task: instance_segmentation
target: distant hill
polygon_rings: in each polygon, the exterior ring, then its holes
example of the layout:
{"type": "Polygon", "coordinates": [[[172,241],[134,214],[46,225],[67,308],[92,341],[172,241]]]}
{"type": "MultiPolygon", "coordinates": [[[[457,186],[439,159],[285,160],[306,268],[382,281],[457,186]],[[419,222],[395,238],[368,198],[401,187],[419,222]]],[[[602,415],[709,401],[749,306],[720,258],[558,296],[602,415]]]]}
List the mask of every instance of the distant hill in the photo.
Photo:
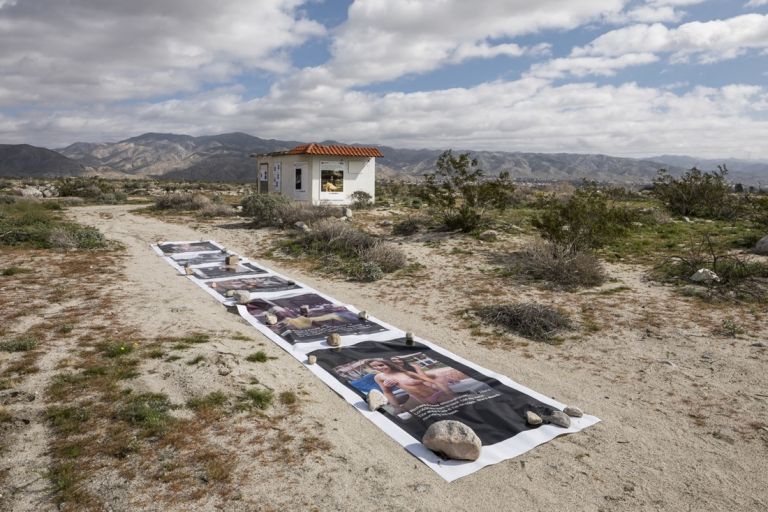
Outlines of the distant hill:
{"type": "MultiPolygon", "coordinates": [[[[241,132],[223,134],[197,137],[180,134],[147,133],[117,142],[98,143],[78,142],[56,151],[26,145],[0,146],[0,176],[65,176],[96,174],[112,177],[157,177],[210,181],[254,181],[256,163],[248,156],[253,153],[266,153],[289,149],[305,141],[289,141],[260,138],[241,132]]],[[[644,159],[622,158],[595,154],[470,151],[490,176],[507,169],[517,179],[549,181],[589,179],[615,183],[636,184],[649,183],[661,167],[676,175],[695,165],[704,170],[713,170],[719,164],[726,163],[732,181],[747,184],[768,184],[768,162],[727,159],[723,160],[699,159],[692,157],[668,155],[644,159]]],[[[432,170],[442,149],[401,149],[378,145],[384,156],[377,160],[377,174],[383,177],[406,176],[416,178],[432,170]]]]}
{"type": "Polygon", "coordinates": [[[0,177],[37,177],[42,178],[66,176],[76,176],[86,174],[87,170],[84,165],[57,152],[44,148],[32,146],[27,144],[11,145],[0,144],[0,177]]]}

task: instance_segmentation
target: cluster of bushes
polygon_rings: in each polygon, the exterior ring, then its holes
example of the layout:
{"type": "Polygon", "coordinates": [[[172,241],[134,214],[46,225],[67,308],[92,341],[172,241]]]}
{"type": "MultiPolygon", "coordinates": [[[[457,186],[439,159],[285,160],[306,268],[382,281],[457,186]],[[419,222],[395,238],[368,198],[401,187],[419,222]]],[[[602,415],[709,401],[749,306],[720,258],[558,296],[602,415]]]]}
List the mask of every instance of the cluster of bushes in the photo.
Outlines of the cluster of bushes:
{"type": "Polygon", "coordinates": [[[216,196],[212,199],[205,195],[198,193],[169,193],[157,198],[154,206],[156,210],[191,211],[198,212],[201,216],[208,217],[228,216],[234,214],[234,209],[229,205],[222,203],[220,198],[216,196]]]}
{"type": "Polygon", "coordinates": [[[768,300],[768,264],[742,257],[736,254],[718,249],[709,236],[704,236],[700,241],[692,245],[685,253],[668,258],[655,268],[651,275],[662,281],[680,284],[695,284],[704,288],[703,297],[720,297],[761,302],[768,300]],[[692,277],[701,269],[712,271],[717,278],[695,282],[692,277]]]}
{"type": "Polygon", "coordinates": [[[243,215],[252,218],[255,227],[288,227],[300,222],[307,224],[312,224],[320,220],[341,215],[338,207],[327,205],[314,205],[303,202],[292,201],[282,196],[262,194],[246,196],[241,202],[243,215]]]}
{"type": "Polygon", "coordinates": [[[64,221],[55,213],[62,208],[57,203],[39,202],[28,200],[20,200],[10,203],[0,203],[0,245],[26,245],[43,248],[78,249],[93,249],[105,247],[106,241],[103,235],[95,228],[64,221]]]}
{"type": "Polygon", "coordinates": [[[362,281],[374,281],[380,279],[387,273],[393,272],[405,266],[406,262],[405,254],[396,246],[382,241],[356,228],[348,223],[336,220],[327,219],[316,223],[309,232],[303,234],[296,244],[302,253],[318,257],[323,263],[323,267],[332,271],[340,271],[352,278],[362,281]]]}
{"type": "Polygon", "coordinates": [[[72,178],[64,178],[57,181],[56,186],[61,197],[80,197],[95,202],[105,204],[115,204],[123,202],[127,200],[127,195],[119,188],[119,182],[96,177],[92,178],[76,177],[72,178]]]}

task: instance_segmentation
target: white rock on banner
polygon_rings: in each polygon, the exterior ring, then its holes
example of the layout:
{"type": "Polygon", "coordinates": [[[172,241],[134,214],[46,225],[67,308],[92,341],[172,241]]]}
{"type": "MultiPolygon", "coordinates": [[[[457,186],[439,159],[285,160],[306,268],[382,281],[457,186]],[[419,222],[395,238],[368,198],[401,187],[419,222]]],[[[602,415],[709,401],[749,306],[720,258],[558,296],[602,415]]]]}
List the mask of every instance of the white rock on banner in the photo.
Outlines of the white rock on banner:
{"type": "Polygon", "coordinates": [[[579,418],[583,416],[583,412],[580,408],[573,406],[567,406],[563,411],[567,416],[579,418]]]}
{"type": "Polygon", "coordinates": [[[537,414],[531,411],[527,411],[526,414],[526,423],[531,426],[537,426],[542,424],[543,423],[543,419],[537,414]]]}
{"type": "Polygon", "coordinates": [[[387,405],[388,401],[384,394],[379,391],[374,389],[369,392],[367,397],[367,401],[368,407],[370,411],[375,411],[386,405],[387,405]]]}
{"type": "Polygon", "coordinates": [[[235,290],[232,296],[238,304],[247,304],[251,300],[249,291],[244,290],[235,290]]]}
{"type": "Polygon", "coordinates": [[[422,442],[426,447],[435,452],[443,454],[447,457],[453,459],[474,461],[478,459],[482,448],[482,444],[476,433],[468,426],[460,422],[451,420],[443,420],[430,425],[423,437],[422,442]]]}
{"type": "Polygon", "coordinates": [[[565,428],[569,428],[571,424],[570,417],[563,412],[558,410],[554,410],[550,415],[546,416],[546,420],[547,420],[552,424],[565,428]]]}

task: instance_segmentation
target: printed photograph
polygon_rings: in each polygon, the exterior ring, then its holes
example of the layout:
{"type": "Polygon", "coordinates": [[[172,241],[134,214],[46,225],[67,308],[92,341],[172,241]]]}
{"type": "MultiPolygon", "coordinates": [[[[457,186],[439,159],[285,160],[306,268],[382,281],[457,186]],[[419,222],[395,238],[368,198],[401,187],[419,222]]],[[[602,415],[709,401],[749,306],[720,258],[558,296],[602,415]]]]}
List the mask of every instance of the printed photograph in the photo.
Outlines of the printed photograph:
{"type": "Polygon", "coordinates": [[[221,251],[213,253],[203,253],[192,256],[192,255],[187,256],[179,255],[172,255],[171,257],[178,265],[183,266],[189,265],[190,266],[205,264],[218,263],[224,264],[228,253],[221,251]]]}
{"type": "Polygon", "coordinates": [[[338,349],[321,349],[310,352],[317,357],[317,363],[334,378],[353,391],[364,401],[372,390],[380,391],[387,398],[387,404],[379,411],[419,441],[431,423],[443,420],[455,420],[466,424],[474,430],[485,445],[494,444],[536,427],[527,426],[525,415],[528,410],[545,417],[553,411],[551,407],[528,395],[479,372],[422,344],[406,345],[404,337],[387,341],[365,341],[338,349]]]}
{"type": "Polygon", "coordinates": [[[202,242],[180,243],[170,243],[158,244],[158,246],[163,253],[168,254],[173,254],[193,252],[212,251],[220,251],[220,248],[208,241],[200,241],[202,242]]]}
{"type": "Polygon", "coordinates": [[[245,263],[232,266],[225,265],[208,267],[202,267],[194,268],[193,271],[195,276],[201,279],[212,279],[219,278],[242,275],[250,275],[267,273],[266,271],[255,265],[250,263],[245,263]]]}
{"type": "Polygon", "coordinates": [[[290,343],[303,343],[319,341],[325,339],[328,334],[336,332],[341,335],[353,335],[368,334],[385,331],[385,328],[374,322],[359,318],[357,314],[351,311],[344,306],[335,304],[316,294],[303,294],[290,297],[271,299],[255,299],[246,305],[247,311],[261,323],[268,326],[271,330],[290,343]],[[269,325],[266,321],[267,313],[274,314],[277,319],[277,324],[269,325]]]}
{"type": "Polygon", "coordinates": [[[301,288],[293,281],[287,280],[278,276],[266,276],[262,277],[253,277],[238,279],[231,279],[224,281],[211,282],[207,285],[224,297],[229,290],[244,290],[252,293],[263,292],[273,292],[286,291],[301,288]]]}

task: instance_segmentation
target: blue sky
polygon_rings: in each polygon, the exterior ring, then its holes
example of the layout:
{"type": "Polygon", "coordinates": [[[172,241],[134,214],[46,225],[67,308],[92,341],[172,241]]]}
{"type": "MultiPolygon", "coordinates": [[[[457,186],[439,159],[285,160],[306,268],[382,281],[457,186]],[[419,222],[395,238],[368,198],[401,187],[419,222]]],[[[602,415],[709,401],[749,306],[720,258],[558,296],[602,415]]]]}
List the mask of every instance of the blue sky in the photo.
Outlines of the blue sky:
{"type": "Polygon", "coordinates": [[[703,157],[768,158],[768,0],[485,0],[477,3],[464,0],[352,0],[340,1],[262,0],[136,1],[100,0],[0,0],[0,143],[28,143],[56,148],[76,141],[115,141],[149,131],[197,135],[241,131],[265,138],[315,141],[327,139],[408,147],[596,153],[624,156],[687,154],[703,157]]]}

